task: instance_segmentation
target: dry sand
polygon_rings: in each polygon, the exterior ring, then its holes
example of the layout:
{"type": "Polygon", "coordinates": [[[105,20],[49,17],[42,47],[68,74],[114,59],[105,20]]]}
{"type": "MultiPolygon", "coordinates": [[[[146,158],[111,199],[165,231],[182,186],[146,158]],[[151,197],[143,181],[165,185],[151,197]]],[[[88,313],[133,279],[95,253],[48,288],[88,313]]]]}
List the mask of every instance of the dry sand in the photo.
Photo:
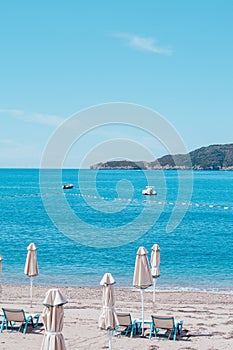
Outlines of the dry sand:
{"type": "MultiPolygon", "coordinates": [[[[156,302],[154,307],[152,301],[152,291],[145,291],[145,319],[150,319],[151,314],[173,315],[177,321],[184,320],[184,333],[177,341],[152,339],[136,337],[130,338],[122,336],[113,338],[113,350],[154,350],[159,349],[166,350],[170,349],[197,350],[222,350],[233,350],[233,295],[203,293],[175,292],[156,292],[156,302]]],[[[65,305],[65,315],[63,332],[65,339],[67,350],[86,349],[108,349],[108,340],[105,331],[98,330],[98,320],[101,310],[102,288],[74,287],[60,287],[63,293],[67,296],[69,303],[65,305]]],[[[42,302],[48,287],[34,286],[33,291],[33,307],[30,309],[29,286],[13,286],[3,285],[0,297],[0,307],[13,307],[22,308],[27,312],[32,313],[41,312],[43,308],[42,302]]],[[[11,333],[4,330],[0,335],[0,350],[33,350],[40,349],[44,330],[43,325],[33,330],[29,327],[26,335],[19,333],[11,333]]],[[[141,314],[141,304],[140,291],[133,289],[124,289],[115,287],[116,311],[131,312],[133,317],[138,318],[141,314]]]]}

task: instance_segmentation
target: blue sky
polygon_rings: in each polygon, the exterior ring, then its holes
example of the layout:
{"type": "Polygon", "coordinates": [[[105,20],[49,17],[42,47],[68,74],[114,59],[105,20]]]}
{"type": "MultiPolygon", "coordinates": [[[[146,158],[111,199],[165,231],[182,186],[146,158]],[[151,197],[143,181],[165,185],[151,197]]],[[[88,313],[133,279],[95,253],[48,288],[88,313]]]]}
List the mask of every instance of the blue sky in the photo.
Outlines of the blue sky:
{"type": "MultiPolygon", "coordinates": [[[[233,2],[229,0],[192,0],[102,1],[81,1],[77,0],[59,1],[42,1],[38,2],[10,0],[0,2],[0,116],[1,120],[0,137],[0,167],[39,167],[42,153],[50,137],[61,123],[80,110],[99,104],[113,102],[127,102],[142,105],[158,112],[171,123],[182,138],[189,151],[206,145],[220,143],[233,143],[232,131],[233,127],[233,43],[233,2]]],[[[92,148],[98,142],[104,141],[100,130],[92,138],[92,148]]],[[[155,142],[153,151],[159,156],[167,153],[155,142]]],[[[124,137],[137,138],[139,133],[125,130],[124,137]]],[[[88,152],[87,141],[82,147],[82,153],[88,152]]],[[[78,163],[70,158],[70,163],[66,165],[72,167],[78,163]]],[[[113,131],[115,138],[117,129],[109,131],[108,138],[113,131]]],[[[122,135],[121,129],[118,136],[122,135]]]]}

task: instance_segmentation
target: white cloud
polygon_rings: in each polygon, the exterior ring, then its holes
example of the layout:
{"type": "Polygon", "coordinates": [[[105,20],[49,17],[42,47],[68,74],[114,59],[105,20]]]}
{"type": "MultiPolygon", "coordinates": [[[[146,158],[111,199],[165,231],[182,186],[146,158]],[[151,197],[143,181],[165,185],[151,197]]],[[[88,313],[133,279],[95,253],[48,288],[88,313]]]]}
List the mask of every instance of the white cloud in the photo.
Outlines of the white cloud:
{"type": "Polygon", "coordinates": [[[13,143],[13,140],[11,139],[0,139],[0,144],[5,145],[9,145],[13,143]]]}
{"type": "Polygon", "coordinates": [[[154,43],[157,41],[153,38],[149,37],[147,38],[128,33],[114,33],[113,35],[116,37],[125,39],[127,43],[127,45],[136,49],[147,51],[159,54],[163,54],[168,55],[172,54],[172,50],[169,48],[160,47],[154,43]]]}
{"type": "Polygon", "coordinates": [[[13,118],[22,120],[28,122],[47,125],[57,126],[65,120],[59,116],[46,114],[39,113],[33,112],[31,113],[20,110],[12,109],[2,109],[1,108],[0,113],[1,114],[7,115],[13,118]]]}

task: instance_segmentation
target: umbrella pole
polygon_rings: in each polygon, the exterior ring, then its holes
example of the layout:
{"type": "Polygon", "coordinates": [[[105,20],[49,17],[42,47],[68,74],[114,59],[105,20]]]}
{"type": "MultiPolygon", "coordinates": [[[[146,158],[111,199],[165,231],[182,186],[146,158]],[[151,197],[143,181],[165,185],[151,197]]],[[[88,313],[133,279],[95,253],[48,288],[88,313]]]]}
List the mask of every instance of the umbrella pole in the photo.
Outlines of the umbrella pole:
{"type": "Polygon", "coordinates": [[[141,289],[141,295],[142,309],[142,332],[141,334],[143,338],[144,335],[144,291],[145,290],[141,289]]]}
{"type": "Polygon", "coordinates": [[[32,292],[33,282],[33,278],[34,277],[30,276],[30,295],[31,309],[32,307],[32,292]]]}
{"type": "Polygon", "coordinates": [[[108,329],[107,331],[107,335],[109,339],[109,350],[112,350],[112,331],[108,329]]]}
{"type": "Polygon", "coordinates": [[[0,295],[2,291],[2,262],[0,258],[0,295]]]}
{"type": "Polygon", "coordinates": [[[155,303],[155,290],[156,282],[156,278],[153,278],[153,303],[155,303]]]}

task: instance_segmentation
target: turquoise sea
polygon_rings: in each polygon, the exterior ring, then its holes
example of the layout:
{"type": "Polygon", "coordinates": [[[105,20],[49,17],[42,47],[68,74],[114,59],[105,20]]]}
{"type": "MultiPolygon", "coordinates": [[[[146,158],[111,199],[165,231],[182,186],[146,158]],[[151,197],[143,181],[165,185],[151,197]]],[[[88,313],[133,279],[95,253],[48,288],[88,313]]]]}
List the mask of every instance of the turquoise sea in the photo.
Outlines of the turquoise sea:
{"type": "Polygon", "coordinates": [[[193,188],[189,197],[191,172],[185,171],[178,173],[174,171],[106,170],[97,171],[91,170],[63,170],[58,177],[56,170],[46,170],[46,175],[41,176],[40,169],[0,169],[0,226],[0,253],[3,257],[2,283],[28,283],[28,277],[23,274],[28,245],[32,242],[36,244],[40,275],[35,277],[34,284],[89,286],[98,286],[103,274],[110,271],[119,286],[132,288],[134,266],[137,249],[141,246],[147,247],[149,259],[152,245],[157,242],[161,249],[161,274],[156,287],[161,290],[202,290],[233,293],[233,171],[193,171],[193,188]],[[167,226],[174,209],[183,219],[173,231],[167,233],[167,226]],[[145,197],[140,193],[149,180],[149,185],[154,185],[158,194],[152,197],[145,197]],[[62,183],[74,183],[74,188],[70,190],[62,190],[62,183]],[[181,182],[182,201],[178,201],[181,182]]]}

